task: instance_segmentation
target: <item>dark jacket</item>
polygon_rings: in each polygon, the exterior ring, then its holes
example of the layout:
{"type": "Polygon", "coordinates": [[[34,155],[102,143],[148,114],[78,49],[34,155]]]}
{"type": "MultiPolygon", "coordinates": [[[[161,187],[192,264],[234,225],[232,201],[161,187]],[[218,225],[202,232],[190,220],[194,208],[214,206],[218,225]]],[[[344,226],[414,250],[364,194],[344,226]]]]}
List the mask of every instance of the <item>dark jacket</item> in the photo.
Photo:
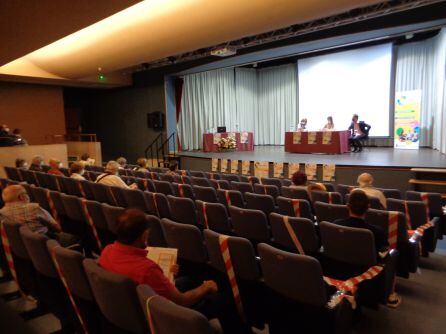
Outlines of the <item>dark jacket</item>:
{"type": "MultiPolygon", "coordinates": [[[[371,126],[363,121],[359,121],[358,124],[360,129],[365,136],[365,139],[368,138],[369,133],[371,126]]],[[[347,129],[350,130],[352,135],[353,135],[354,129],[354,122],[351,122],[351,126],[347,129]]]]}
{"type": "Polygon", "coordinates": [[[375,246],[377,252],[385,250],[389,246],[388,241],[384,232],[380,227],[367,223],[362,219],[354,217],[350,217],[346,219],[339,219],[334,221],[333,223],[339,225],[348,227],[368,229],[372,232],[374,236],[375,246]]]}

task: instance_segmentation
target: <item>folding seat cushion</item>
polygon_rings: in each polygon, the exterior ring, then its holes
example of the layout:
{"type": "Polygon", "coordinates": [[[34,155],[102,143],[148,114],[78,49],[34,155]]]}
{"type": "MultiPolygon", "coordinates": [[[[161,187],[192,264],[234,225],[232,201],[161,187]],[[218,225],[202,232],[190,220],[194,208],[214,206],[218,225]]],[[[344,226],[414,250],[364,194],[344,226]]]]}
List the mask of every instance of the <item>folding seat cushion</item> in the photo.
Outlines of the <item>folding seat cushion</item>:
{"type": "Polygon", "coordinates": [[[234,181],[230,183],[233,190],[235,190],[239,191],[243,194],[247,192],[254,193],[254,189],[252,183],[246,182],[238,182],[234,181]]]}
{"type": "Polygon", "coordinates": [[[217,193],[215,189],[216,188],[211,187],[193,186],[193,188],[195,195],[196,200],[199,200],[210,203],[217,203],[218,201],[217,193]]]}
{"type": "Polygon", "coordinates": [[[212,203],[196,200],[195,202],[197,210],[199,224],[204,227],[216,231],[220,233],[231,234],[232,232],[232,228],[230,220],[228,216],[227,209],[223,204],[219,203],[212,203]]]}
{"type": "Polygon", "coordinates": [[[235,174],[226,174],[222,173],[221,175],[221,179],[230,182],[236,181],[234,182],[240,182],[240,178],[239,175],[235,174]]]}
{"type": "Polygon", "coordinates": [[[171,218],[171,212],[167,196],[161,193],[156,193],[152,192],[144,191],[144,195],[146,198],[150,206],[150,213],[160,218],[171,218]]]}
{"type": "Polygon", "coordinates": [[[271,195],[263,194],[245,193],[246,207],[248,209],[260,210],[264,212],[267,217],[268,217],[271,212],[275,212],[276,210],[274,199],[271,195]]]}
{"type": "Polygon", "coordinates": [[[231,190],[217,189],[217,194],[219,202],[228,207],[230,205],[242,208],[246,207],[241,192],[233,190],[231,190]]]}
{"type": "Polygon", "coordinates": [[[271,213],[269,219],[274,244],[280,248],[295,253],[300,253],[298,246],[302,248],[304,254],[311,255],[318,255],[320,245],[319,242],[314,224],[311,220],[304,218],[290,217],[275,213],[271,213]],[[293,241],[292,232],[297,239],[297,242],[293,241]],[[288,228],[292,229],[291,234],[288,228]]]}
{"type": "Polygon", "coordinates": [[[259,178],[255,176],[245,175],[240,175],[240,181],[242,182],[246,182],[250,183],[254,185],[254,184],[258,184],[260,183],[260,179],[259,178]]]}
{"type": "Polygon", "coordinates": [[[278,213],[288,216],[292,217],[307,218],[314,222],[314,217],[312,213],[310,204],[307,200],[301,199],[295,199],[278,196],[276,200],[278,207],[278,213]]]}
{"type": "Polygon", "coordinates": [[[171,219],[176,222],[180,223],[193,225],[198,226],[198,221],[197,214],[195,206],[194,201],[189,198],[185,198],[175,197],[171,195],[167,196],[171,213],[171,219]]]}
{"type": "Polygon", "coordinates": [[[366,222],[373,225],[378,226],[384,231],[389,243],[390,249],[397,249],[399,253],[397,264],[397,274],[402,277],[407,278],[409,277],[409,273],[414,273],[417,271],[419,259],[420,249],[419,242],[409,238],[404,215],[403,213],[395,211],[388,211],[372,209],[368,209],[366,216],[366,222]]]}
{"type": "Polygon", "coordinates": [[[327,222],[332,222],[338,219],[345,219],[349,217],[349,213],[348,209],[346,205],[332,204],[325,203],[319,202],[315,202],[314,205],[315,214],[318,222],[326,221],[327,222]]]}
{"type": "Polygon", "coordinates": [[[153,182],[157,193],[162,193],[166,195],[174,195],[174,191],[172,186],[171,183],[170,183],[166,181],[160,181],[154,180],[153,182]]]}
{"type": "Polygon", "coordinates": [[[194,194],[192,186],[188,184],[174,183],[172,183],[172,186],[174,190],[175,196],[189,198],[193,200],[195,200],[195,194],[194,194]]]}
{"type": "Polygon", "coordinates": [[[309,195],[306,189],[302,188],[289,187],[283,186],[281,189],[281,193],[283,197],[295,199],[302,199],[307,200],[309,203],[310,201],[309,195]]]}
{"type": "Polygon", "coordinates": [[[231,288],[231,284],[228,279],[227,266],[225,265],[224,252],[222,252],[226,246],[230,257],[235,279],[232,283],[233,287],[235,283],[240,296],[241,308],[249,324],[258,328],[263,329],[266,318],[266,305],[267,301],[265,289],[261,282],[261,274],[259,264],[256,258],[255,250],[251,242],[247,239],[239,237],[223,235],[210,230],[204,230],[204,236],[210,265],[218,274],[217,281],[223,282],[228,294],[234,296],[231,288]]]}
{"type": "Polygon", "coordinates": [[[306,333],[350,333],[352,318],[351,304],[345,299],[341,299],[338,304],[332,305],[334,300],[332,295],[337,289],[327,289],[325,284],[321,264],[314,258],[309,256],[290,253],[262,243],[258,245],[258,249],[265,285],[271,289],[270,299],[267,307],[269,328],[273,329],[279,333],[288,333],[289,329],[299,327],[299,331],[306,333]]]}
{"type": "Polygon", "coordinates": [[[270,234],[268,222],[267,217],[264,212],[259,210],[245,209],[233,206],[229,206],[229,212],[234,230],[235,235],[246,238],[250,240],[255,243],[262,242],[270,242],[270,234]]]}
{"type": "Polygon", "coordinates": [[[275,199],[276,197],[280,196],[280,191],[278,187],[274,185],[267,185],[259,184],[255,184],[254,187],[254,192],[258,194],[263,194],[270,195],[275,199]]]}
{"type": "Polygon", "coordinates": [[[136,285],[132,280],[124,276],[106,271],[102,268],[92,259],[84,259],[83,265],[93,294],[101,312],[105,319],[116,328],[113,332],[124,330],[131,333],[148,333],[147,322],[141,309],[136,292],[136,285]],[[120,301],[118,302],[110,302],[112,301],[120,301]]]}
{"type": "Polygon", "coordinates": [[[164,334],[182,334],[186,333],[195,334],[216,334],[215,330],[211,325],[206,317],[200,313],[190,308],[180,306],[158,295],[147,285],[139,285],[137,288],[137,292],[141,307],[145,314],[148,321],[152,326],[151,333],[164,334]],[[149,309],[150,319],[148,315],[147,309],[149,309]]]}
{"type": "Polygon", "coordinates": [[[210,182],[212,186],[216,189],[221,189],[230,190],[231,188],[230,182],[227,180],[217,180],[211,179],[210,182]]]}
{"type": "Polygon", "coordinates": [[[313,203],[317,201],[326,203],[331,204],[343,204],[343,200],[341,194],[336,192],[318,191],[312,191],[310,195],[312,202],[313,203]]]}

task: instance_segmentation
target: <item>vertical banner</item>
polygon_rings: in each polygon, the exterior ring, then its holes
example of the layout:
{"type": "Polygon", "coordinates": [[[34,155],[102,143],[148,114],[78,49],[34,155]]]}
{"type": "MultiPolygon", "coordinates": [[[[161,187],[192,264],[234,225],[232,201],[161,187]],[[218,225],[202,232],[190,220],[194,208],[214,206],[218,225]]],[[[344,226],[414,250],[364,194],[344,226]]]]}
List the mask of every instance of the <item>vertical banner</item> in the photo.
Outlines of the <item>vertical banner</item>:
{"type": "Polygon", "coordinates": [[[289,163],[288,166],[288,177],[291,178],[294,173],[300,170],[300,164],[298,163],[289,163]]]}
{"type": "Polygon", "coordinates": [[[273,171],[273,176],[276,178],[280,178],[284,176],[283,173],[283,163],[281,162],[274,162],[273,165],[274,170],[273,171]]]}
{"type": "Polygon", "coordinates": [[[250,161],[242,161],[241,173],[244,175],[249,175],[250,173],[250,161]]]}
{"type": "Polygon", "coordinates": [[[248,132],[241,132],[240,138],[240,142],[241,144],[245,144],[248,143],[248,132]]]}
{"type": "Polygon", "coordinates": [[[220,170],[222,173],[226,173],[228,170],[228,159],[221,159],[220,162],[221,166],[220,164],[220,170]]]}
{"type": "Polygon", "coordinates": [[[395,102],[394,143],[394,147],[400,149],[419,149],[420,125],[421,101],[421,90],[414,90],[412,91],[397,92],[395,95],[395,102]]]}
{"type": "Polygon", "coordinates": [[[218,170],[218,158],[212,158],[212,162],[211,169],[212,172],[217,172],[218,170]]]}
{"type": "Polygon", "coordinates": [[[324,164],[323,167],[323,181],[328,181],[326,182],[334,181],[335,179],[335,172],[336,166],[333,164],[324,164]]]}
{"type": "Polygon", "coordinates": [[[268,178],[269,176],[269,162],[255,162],[254,165],[255,176],[256,176],[259,178],[268,178]]]}
{"type": "Polygon", "coordinates": [[[218,145],[221,139],[221,134],[219,133],[214,133],[213,136],[213,144],[218,145]]]}
{"type": "Polygon", "coordinates": [[[230,167],[230,172],[233,174],[237,174],[238,172],[239,167],[238,169],[239,161],[237,160],[231,160],[230,167]]]}
{"type": "Polygon", "coordinates": [[[317,140],[317,132],[315,132],[311,131],[313,132],[308,132],[308,144],[316,144],[317,140]]]}
{"type": "Polygon", "coordinates": [[[324,145],[328,145],[332,143],[332,132],[330,131],[324,131],[322,134],[323,138],[322,136],[322,144],[324,145]]]}
{"type": "Polygon", "coordinates": [[[307,176],[308,180],[314,180],[316,179],[317,171],[317,164],[311,163],[306,163],[305,166],[305,173],[307,176]]]}
{"type": "Polygon", "coordinates": [[[301,136],[302,132],[293,132],[293,144],[301,144],[301,136]]]}

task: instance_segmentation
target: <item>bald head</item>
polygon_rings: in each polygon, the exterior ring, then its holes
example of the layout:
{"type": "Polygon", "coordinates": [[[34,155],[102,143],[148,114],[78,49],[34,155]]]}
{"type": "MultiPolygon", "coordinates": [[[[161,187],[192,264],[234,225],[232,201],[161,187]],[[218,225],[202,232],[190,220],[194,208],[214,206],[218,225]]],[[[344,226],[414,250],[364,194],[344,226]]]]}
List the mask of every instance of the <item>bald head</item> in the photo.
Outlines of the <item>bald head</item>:
{"type": "Polygon", "coordinates": [[[19,185],[9,185],[3,190],[2,194],[2,198],[5,203],[22,202],[28,202],[29,200],[26,190],[23,186],[19,185]]]}
{"type": "Polygon", "coordinates": [[[357,181],[360,187],[365,187],[372,186],[374,180],[372,175],[368,173],[364,173],[360,175],[359,174],[357,181]]]}

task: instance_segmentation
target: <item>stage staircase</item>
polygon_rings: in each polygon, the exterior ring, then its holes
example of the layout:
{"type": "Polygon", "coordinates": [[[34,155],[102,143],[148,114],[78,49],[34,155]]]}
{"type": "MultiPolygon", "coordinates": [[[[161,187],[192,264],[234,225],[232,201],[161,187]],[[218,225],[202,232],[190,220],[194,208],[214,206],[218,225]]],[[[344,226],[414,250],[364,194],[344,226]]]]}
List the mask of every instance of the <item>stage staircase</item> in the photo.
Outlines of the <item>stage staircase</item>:
{"type": "Polygon", "coordinates": [[[176,139],[176,134],[174,133],[170,134],[165,140],[162,132],[149,144],[145,150],[145,156],[148,160],[149,166],[154,167],[168,167],[171,163],[176,162],[179,166],[180,160],[178,155],[176,139]]]}

